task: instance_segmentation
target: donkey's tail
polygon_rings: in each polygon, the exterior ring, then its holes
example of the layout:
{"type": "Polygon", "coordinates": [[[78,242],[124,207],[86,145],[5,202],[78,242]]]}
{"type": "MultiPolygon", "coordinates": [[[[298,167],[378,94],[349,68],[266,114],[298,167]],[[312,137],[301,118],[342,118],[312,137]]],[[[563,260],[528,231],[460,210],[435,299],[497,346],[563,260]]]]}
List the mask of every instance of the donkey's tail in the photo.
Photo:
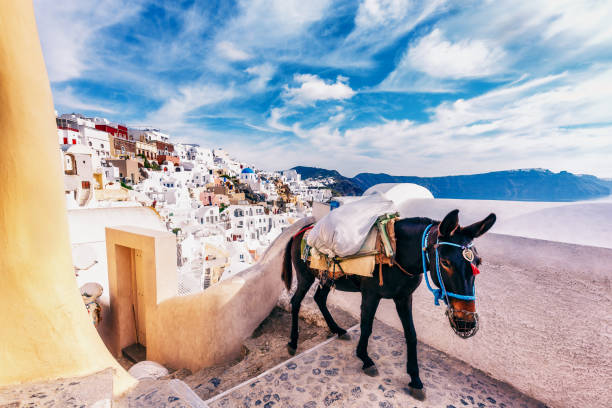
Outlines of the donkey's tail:
{"type": "Polygon", "coordinates": [[[293,276],[292,259],[292,251],[293,237],[291,237],[288,242],[285,250],[284,255],[282,271],[282,279],[288,292],[291,290],[292,280],[293,276]]]}

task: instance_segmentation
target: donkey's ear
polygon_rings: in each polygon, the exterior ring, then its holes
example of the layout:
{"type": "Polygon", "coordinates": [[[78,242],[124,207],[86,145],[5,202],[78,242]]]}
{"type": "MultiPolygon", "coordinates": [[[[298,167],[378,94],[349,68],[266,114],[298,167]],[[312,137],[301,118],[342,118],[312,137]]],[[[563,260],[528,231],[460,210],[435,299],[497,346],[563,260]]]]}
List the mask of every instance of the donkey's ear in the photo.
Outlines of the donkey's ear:
{"type": "Polygon", "coordinates": [[[461,232],[473,238],[477,238],[485,233],[493,226],[496,221],[496,216],[493,212],[483,220],[468,226],[461,229],[461,232]]]}
{"type": "Polygon", "coordinates": [[[446,215],[442,222],[440,223],[439,230],[440,236],[444,236],[448,237],[452,235],[459,227],[459,223],[458,216],[459,210],[455,209],[446,215]]]}

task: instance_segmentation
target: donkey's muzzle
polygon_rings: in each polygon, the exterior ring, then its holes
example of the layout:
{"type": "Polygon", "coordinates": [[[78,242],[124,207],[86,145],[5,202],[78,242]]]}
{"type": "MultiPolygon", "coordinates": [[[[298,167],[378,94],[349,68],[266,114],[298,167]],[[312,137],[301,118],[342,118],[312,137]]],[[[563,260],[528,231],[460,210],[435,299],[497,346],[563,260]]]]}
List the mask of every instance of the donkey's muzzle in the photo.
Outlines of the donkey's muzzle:
{"type": "Polygon", "coordinates": [[[449,308],[445,311],[451,327],[457,336],[466,339],[475,335],[479,328],[479,318],[478,313],[464,310],[456,310],[449,308]]]}

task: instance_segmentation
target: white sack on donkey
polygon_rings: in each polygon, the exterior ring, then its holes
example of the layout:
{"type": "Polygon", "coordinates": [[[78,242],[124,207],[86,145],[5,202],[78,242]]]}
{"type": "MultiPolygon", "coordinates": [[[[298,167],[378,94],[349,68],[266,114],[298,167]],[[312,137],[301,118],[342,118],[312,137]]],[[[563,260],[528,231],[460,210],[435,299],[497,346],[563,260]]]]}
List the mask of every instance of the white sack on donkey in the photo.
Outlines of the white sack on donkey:
{"type": "Polygon", "coordinates": [[[343,205],[329,213],[316,223],[307,238],[307,245],[330,257],[345,257],[358,253],[379,216],[384,214],[397,212],[397,210],[393,202],[379,195],[375,194],[343,205]]]}

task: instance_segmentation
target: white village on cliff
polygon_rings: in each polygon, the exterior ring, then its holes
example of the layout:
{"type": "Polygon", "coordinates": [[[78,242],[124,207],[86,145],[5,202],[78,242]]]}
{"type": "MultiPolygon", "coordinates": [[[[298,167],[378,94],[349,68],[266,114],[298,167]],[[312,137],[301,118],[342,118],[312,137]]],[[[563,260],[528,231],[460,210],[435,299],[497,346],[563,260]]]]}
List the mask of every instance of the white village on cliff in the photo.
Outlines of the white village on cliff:
{"type": "MultiPolygon", "coordinates": [[[[62,153],[66,201],[69,210],[81,210],[79,222],[95,223],[97,209],[106,208],[127,214],[136,207],[147,208],[171,232],[177,235],[177,256],[180,295],[197,292],[254,264],[277,236],[296,220],[311,215],[313,202],[323,203],[331,198],[333,192],[318,181],[303,181],[295,170],[276,172],[262,172],[232,157],[224,150],[207,148],[192,144],[173,143],[171,136],[153,128],[132,128],[101,118],[89,118],[79,114],[63,114],[56,118],[59,147],[62,153]]],[[[85,252],[81,257],[82,262],[94,261],[93,249],[76,249],[76,257],[85,252]]],[[[101,264],[95,266],[82,279],[94,277],[101,264]]],[[[112,218],[105,218],[106,223],[112,223],[112,218]]],[[[100,271],[103,277],[107,271],[100,271]]]]}

